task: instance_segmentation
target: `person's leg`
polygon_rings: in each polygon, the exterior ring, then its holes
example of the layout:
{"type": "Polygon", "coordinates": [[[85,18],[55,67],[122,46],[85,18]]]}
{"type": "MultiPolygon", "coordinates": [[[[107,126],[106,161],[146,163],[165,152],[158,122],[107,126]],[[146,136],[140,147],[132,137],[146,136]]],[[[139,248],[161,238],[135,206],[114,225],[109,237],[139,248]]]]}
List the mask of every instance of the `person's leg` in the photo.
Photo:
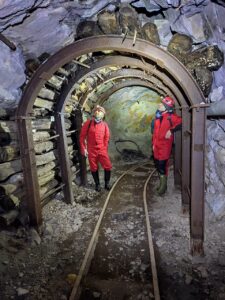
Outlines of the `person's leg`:
{"type": "Polygon", "coordinates": [[[98,158],[101,165],[104,170],[105,189],[108,190],[110,190],[111,186],[110,188],[109,182],[110,184],[111,171],[112,165],[109,157],[107,153],[102,153],[104,154],[100,154],[98,158]]]}
{"type": "Polygon", "coordinates": [[[100,191],[101,190],[99,178],[98,165],[97,160],[97,156],[91,153],[91,154],[88,155],[89,162],[91,173],[93,177],[95,184],[95,189],[96,191],[100,191]]]}
{"type": "MultiPolygon", "coordinates": [[[[159,179],[160,181],[160,177],[159,164],[159,160],[155,158],[154,157],[154,161],[155,167],[158,173],[159,179]]],[[[160,187],[160,182],[158,186],[156,189],[156,191],[158,191],[160,187]]]]}
{"type": "Polygon", "coordinates": [[[105,185],[105,189],[107,190],[111,190],[109,189],[111,188],[109,182],[110,184],[111,170],[106,170],[105,168],[104,173],[105,185]]]}
{"type": "Polygon", "coordinates": [[[158,195],[162,195],[166,192],[167,188],[167,172],[168,172],[167,168],[168,164],[168,160],[159,160],[158,163],[158,168],[160,176],[160,185],[158,190],[157,191],[158,195]]]}

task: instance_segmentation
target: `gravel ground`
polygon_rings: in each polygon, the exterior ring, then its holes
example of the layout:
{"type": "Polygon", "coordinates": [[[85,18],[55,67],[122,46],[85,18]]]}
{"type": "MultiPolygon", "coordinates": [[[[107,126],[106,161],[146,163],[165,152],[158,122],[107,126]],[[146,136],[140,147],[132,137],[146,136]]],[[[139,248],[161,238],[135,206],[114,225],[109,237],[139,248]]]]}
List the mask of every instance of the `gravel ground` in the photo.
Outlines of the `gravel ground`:
{"type": "MultiPolygon", "coordinates": [[[[103,190],[100,194],[93,190],[92,180],[89,176],[87,188],[74,186],[74,193],[77,199],[72,205],[68,205],[63,202],[60,194],[43,209],[43,224],[40,234],[33,228],[25,228],[17,226],[10,228],[2,228],[0,232],[0,299],[58,300],[67,300],[79,270],[80,264],[93,229],[100,212],[100,208],[107,193],[103,190]]],[[[167,193],[162,197],[154,196],[148,199],[149,204],[151,221],[158,265],[158,273],[162,299],[203,300],[225,300],[225,252],[224,219],[216,220],[206,204],[205,239],[205,257],[194,257],[190,256],[189,225],[189,217],[181,214],[181,193],[173,187],[173,175],[170,171],[167,193]]],[[[123,170],[128,168],[129,163],[114,166],[112,182],[116,180],[123,170]]]]}

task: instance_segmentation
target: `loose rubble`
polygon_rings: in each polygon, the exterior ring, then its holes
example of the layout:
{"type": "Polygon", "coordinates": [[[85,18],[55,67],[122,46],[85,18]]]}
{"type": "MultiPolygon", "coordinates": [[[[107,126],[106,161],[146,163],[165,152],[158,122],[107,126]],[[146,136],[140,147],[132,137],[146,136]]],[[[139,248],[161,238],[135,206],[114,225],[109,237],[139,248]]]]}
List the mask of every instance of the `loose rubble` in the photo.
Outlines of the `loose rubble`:
{"type": "MultiPolygon", "coordinates": [[[[34,228],[15,227],[9,231],[6,227],[0,230],[0,299],[47,299],[67,300],[78,273],[81,261],[83,257],[93,229],[98,217],[106,192],[96,193],[93,188],[92,179],[89,177],[87,188],[74,186],[74,191],[78,202],[68,205],[62,202],[60,193],[57,198],[44,207],[43,214],[43,226],[39,232],[34,228]]],[[[164,197],[153,196],[152,200],[149,204],[152,229],[158,266],[158,273],[162,299],[170,300],[179,299],[196,299],[223,300],[225,295],[225,268],[225,260],[224,219],[217,220],[206,204],[205,247],[205,257],[194,257],[190,256],[189,225],[188,215],[181,215],[181,200],[180,191],[175,189],[173,185],[172,170],[169,177],[168,191],[164,197]]],[[[131,236],[126,238],[127,251],[137,243],[144,238],[142,231],[137,228],[139,223],[130,221],[128,217],[126,227],[137,230],[137,237],[131,236]]],[[[120,218],[127,218],[123,214],[116,214],[112,216],[113,223],[117,223],[120,231],[116,232],[110,227],[106,228],[105,234],[116,241],[120,238],[118,232],[127,230],[120,227],[120,218]]],[[[140,262],[140,253],[137,253],[137,258],[131,264],[130,273],[145,272],[148,266],[140,262]]],[[[146,295],[144,291],[138,299],[154,299],[153,295],[146,295]]],[[[113,181],[120,176],[122,170],[114,170],[113,181]]],[[[120,256],[124,253],[123,247],[121,247],[120,256]]],[[[137,211],[137,220],[141,212],[137,211]]],[[[99,300],[99,295],[94,296],[99,300]]]]}

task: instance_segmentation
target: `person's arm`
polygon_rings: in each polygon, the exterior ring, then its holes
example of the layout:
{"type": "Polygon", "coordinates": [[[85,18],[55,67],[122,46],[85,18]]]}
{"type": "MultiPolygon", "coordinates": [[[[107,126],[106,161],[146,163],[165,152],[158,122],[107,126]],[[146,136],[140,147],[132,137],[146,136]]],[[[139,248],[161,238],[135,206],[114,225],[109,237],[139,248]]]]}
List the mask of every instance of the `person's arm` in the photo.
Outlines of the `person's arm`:
{"type": "Polygon", "coordinates": [[[87,156],[87,149],[86,140],[88,132],[89,124],[90,120],[86,121],[83,125],[81,129],[79,141],[80,141],[80,150],[82,155],[87,156]]]}
{"type": "Polygon", "coordinates": [[[171,132],[173,133],[179,130],[181,130],[182,126],[182,118],[179,116],[175,114],[172,116],[172,121],[173,127],[172,125],[171,132]]]}
{"type": "Polygon", "coordinates": [[[168,130],[165,136],[166,139],[169,139],[173,133],[181,129],[182,127],[182,118],[179,116],[175,114],[174,113],[171,117],[172,128],[171,126],[170,130],[168,130]]]}
{"type": "Polygon", "coordinates": [[[108,148],[108,145],[110,137],[110,133],[109,128],[106,122],[105,124],[105,128],[104,143],[105,147],[108,148]]]}
{"type": "Polygon", "coordinates": [[[177,131],[181,130],[182,126],[182,124],[178,124],[177,126],[171,129],[172,134],[173,133],[177,131]]]}

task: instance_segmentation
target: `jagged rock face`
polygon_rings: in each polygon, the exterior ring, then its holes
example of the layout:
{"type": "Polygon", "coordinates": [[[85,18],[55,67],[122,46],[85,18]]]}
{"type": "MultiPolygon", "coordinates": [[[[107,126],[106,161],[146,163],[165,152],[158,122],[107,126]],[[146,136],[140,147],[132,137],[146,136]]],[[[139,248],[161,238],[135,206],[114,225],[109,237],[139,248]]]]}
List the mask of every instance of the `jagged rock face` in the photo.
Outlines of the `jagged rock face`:
{"type": "Polygon", "coordinates": [[[25,73],[25,64],[24,59],[20,50],[12,52],[4,43],[0,43],[0,66],[1,64],[0,73],[1,82],[0,87],[0,106],[5,107],[15,107],[22,93],[20,87],[24,84],[26,79],[25,73]]]}
{"type": "Polygon", "coordinates": [[[77,28],[77,38],[80,39],[96,35],[100,35],[101,33],[101,32],[96,22],[92,21],[82,21],[84,22],[80,22],[77,28]]]}
{"type": "Polygon", "coordinates": [[[157,45],[160,45],[160,41],[159,36],[156,25],[153,23],[147,22],[149,23],[144,23],[146,24],[142,27],[142,31],[145,37],[145,39],[157,45]]]}
{"type": "Polygon", "coordinates": [[[192,38],[186,35],[177,33],[173,36],[168,45],[167,50],[175,56],[182,62],[185,63],[185,59],[187,54],[189,54],[192,50],[192,45],[193,43],[192,38]]]}
{"type": "Polygon", "coordinates": [[[206,161],[206,182],[207,194],[206,199],[216,216],[220,218],[225,215],[225,203],[224,198],[225,176],[224,168],[225,162],[225,145],[224,141],[225,125],[225,121],[217,121],[215,122],[208,122],[207,126],[208,136],[208,143],[206,161]]]}
{"type": "MultiPolygon", "coordinates": [[[[137,36],[148,40],[158,45],[167,47],[170,42],[175,40],[176,34],[185,35],[192,39],[194,44],[204,42],[208,39],[217,42],[220,50],[225,49],[222,33],[223,31],[223,20],[221,11],[225,12],[225,8],[214,4],[209,1],[188,1],[184,3],[180,3],[180,1],[169,1],[157,0],[149,2],[143,1],[138,1],[132,3],[133,7],[127,5],[133,1],[115,1],[112,5],[111,1],[91,1],[74,2],[62,0],[61,1],[33,0],[25,1],[16,0],[18,1],[3,2],[0,14],[1,18],[0,25],[3,34],[11,40],[21,49],[25,59],[38,57],[44,53],[52,54],[75,39],[86,37],[94,34],[96,35],[105,33],[109,34],[114,33],[120,34],[128,29],[128,34],[133,35],[136,28],[137,36]],[[135,8],[146,11],[146,15],[144,19],[140,17],[135,8]],[[154,16],[147,16],[148,12],[154,12],[154,16]],[[220,25],[218,27],[217,14],[219,18],[220,25]],[[219,33],[221,36],[221,40],[217,38],[219,33]]],[[[19,87],[15,83],[13,95],[11,95],[8,86],[0,94],[1,98],[15,103],[19,100],[21,93],[19,87]]],[[[223,84],[224,74],[224,67],[214,74],[213,86],[218,87],[223,84]]],[[[170,49],[170,51],[183,62],[183,54],[170,49]]],[[[211,70],[216,70],[219,68],[215,65],[215,58],[211,70]]],[[[208,86],[204,91],[205,95],[212,88],[208,86]]],[[[18,77],[19,71],[11,76],[18,77]]],[[[18,61],[18,64],[25,63],[18,61]]],[[[190,70],[194,69],[191,65],[190,70]]]]}
{"type": "Polygon", "coordinates": [[[224,57],[223,52],[219,50],[218,46],[211,46],[196,51],[188,55],[185,60],[185,63],[188,68],[192,69],[198,66],[199,67],[204,67],[211,71],[214,71],[219,69],[222,65],[224,61],[224,57]]]}
{"type": "Polygon", "coordinates": [[[104,34],[121,34],[121,29],[119,25],[117,14],[115,12],[109,13],[111,12],[104,11],[98,15],[98,24],[100,28],[104,34]]]}
{"type": "Polygon", "coordinates": [[[119,19],[121,28],[123,33],[125,33],[127,29],[130,34],[134,33],[135,29],[137,29],[139,28],[138,15],[136,11],[132,7],[125,5],[121,5],[119,12],[119,19]]]}
{"type": "Polygon", "coordinates": [[[67,14],[67,10],[64,7],[53,9],[54,8],[38,9],[35,12],[25,19],[23,23],[18,25],[12,30],[11,28],[7,28],[4,32],[4,34],[22,48],[24,55],[28,58],[32,58],[39,57],[42,53],[46,52],[52,54],[64,46],[74,41],[72,31],[67,24],[62,23],[67,14]]]}

